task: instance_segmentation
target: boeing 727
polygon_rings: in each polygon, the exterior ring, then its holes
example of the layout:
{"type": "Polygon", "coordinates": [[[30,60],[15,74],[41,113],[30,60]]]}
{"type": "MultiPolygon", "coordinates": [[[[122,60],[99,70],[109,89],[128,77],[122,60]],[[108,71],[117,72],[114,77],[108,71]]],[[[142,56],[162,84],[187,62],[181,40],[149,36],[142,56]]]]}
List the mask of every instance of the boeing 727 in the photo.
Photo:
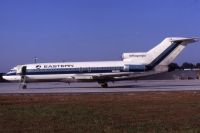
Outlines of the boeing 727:
{"type": "Polygon", "coordinates": [[[27,88],[27,83],[34,82],[64,82],[68,83],[75,82],[97,82],[104,88],[108,87],[108,82],[113,82],[123,80],[131,80],[137,78],[151,75],[159,73],[168,71],[168,66],[186,46],[190,43],[196,42],[199,40],[196,38],[168,37],[170,38],[165,38],[162,42],[147,52],[133,53],[122,53],[122,61],[111,61],[79,62],[73,62],[51,63],[40,63],[19,65],[10,70],[8,73],[3,76],[3,78],[9,81],[19,81],[23,89],[27,88]]]}

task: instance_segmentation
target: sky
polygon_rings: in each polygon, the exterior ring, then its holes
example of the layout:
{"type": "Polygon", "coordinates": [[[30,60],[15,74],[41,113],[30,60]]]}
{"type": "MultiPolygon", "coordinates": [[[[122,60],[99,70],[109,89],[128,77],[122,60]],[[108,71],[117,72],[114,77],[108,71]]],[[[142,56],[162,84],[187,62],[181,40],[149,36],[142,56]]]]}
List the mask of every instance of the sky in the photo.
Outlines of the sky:
{"type": "MultiPolygon", "coordinates": [[[[123,52],[143,52],[147,51],[159,43],[166,37],[178,36],[179,37],[200,37],[200,0],[116,0],[0,0],[0,72],[6,72],[11,68],[19,64],[26,64],[34,62],[34,57],[38,57],[38,62],[87,61],[120,60],[123,52]]],[[[195,63],[200,62],[200,42],[193,45],[189,45],[177,58],[174,62],[180,63],[189,62],[195,63]]]]}

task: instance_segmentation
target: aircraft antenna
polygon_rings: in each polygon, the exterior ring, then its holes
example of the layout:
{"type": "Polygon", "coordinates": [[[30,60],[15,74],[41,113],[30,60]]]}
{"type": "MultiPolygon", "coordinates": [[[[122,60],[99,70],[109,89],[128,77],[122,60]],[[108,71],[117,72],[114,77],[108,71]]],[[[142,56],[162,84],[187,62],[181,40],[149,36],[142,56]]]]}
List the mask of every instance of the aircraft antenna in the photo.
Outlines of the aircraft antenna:
{"type": "Polygon", "coordinates": [[[34,62],[36,65],[38,58],[37,57],[34,57],[34,62]]]}

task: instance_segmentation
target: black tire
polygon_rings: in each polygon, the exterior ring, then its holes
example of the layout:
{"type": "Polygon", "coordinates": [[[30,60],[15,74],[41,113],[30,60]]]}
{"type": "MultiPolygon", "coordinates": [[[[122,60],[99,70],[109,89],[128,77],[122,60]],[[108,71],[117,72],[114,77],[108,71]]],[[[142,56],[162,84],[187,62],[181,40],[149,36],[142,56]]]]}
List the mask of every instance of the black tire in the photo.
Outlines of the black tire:
{"type": "Polygon", "coordinates": [[[103,88],[108,88],[108,84],[106,83],[102,83],[101,86],[103,88]]]}
{"type": "Polygon", "coordinates": [[[27,89],[27,85],[22,85],[22,89],[27,89]]]}

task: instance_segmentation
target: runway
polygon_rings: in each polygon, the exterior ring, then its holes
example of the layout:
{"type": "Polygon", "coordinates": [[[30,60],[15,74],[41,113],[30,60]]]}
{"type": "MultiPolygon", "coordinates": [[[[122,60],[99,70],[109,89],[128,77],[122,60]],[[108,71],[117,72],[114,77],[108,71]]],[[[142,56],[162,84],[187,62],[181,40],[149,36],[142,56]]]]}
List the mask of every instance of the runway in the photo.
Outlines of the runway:
{"type": "Polygon", "coordinates": [[[109,83],[110,88],[102,88],[96,83],[74,83],[69,85],[65,83],[30,83],[28,84],[28,88],[24,90],[20,88],[18,83],[1,83],[0,86],[0,94],[9,94],[14,93],[18,94],[23,93],[70,93],[98,93],[119,92],[132,92],[159,91],[185,91],[196,90],[200,90],[200,80],[146,80],[142,81],[129,81],[123,82],[109,83]]]}

